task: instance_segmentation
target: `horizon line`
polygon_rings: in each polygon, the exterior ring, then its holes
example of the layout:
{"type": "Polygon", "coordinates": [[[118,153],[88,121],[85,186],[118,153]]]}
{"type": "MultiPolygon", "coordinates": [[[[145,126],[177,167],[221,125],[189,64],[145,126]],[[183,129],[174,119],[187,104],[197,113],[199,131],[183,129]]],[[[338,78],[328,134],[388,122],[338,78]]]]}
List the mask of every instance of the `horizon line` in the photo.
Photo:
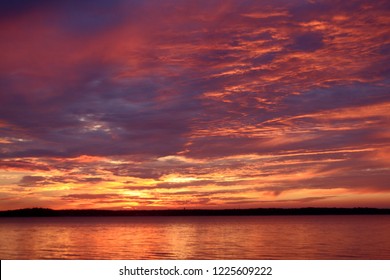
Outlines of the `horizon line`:
{"type": "Polygon", "coordinates": [[[147,209],[143,210],[137,209],[118,210],[102,209],[64,209],[58,210],[47,208],[34,207],[36,208],[26,208],[11,210],[0,210],[0,217],[59,217],[72,216],[76,217],[107,216],[214,216],[243,216],[247,215],[249,216],[296,215],[373,215],[390,214],[390,208],[355,207],[351,208],[329,207],[315,207],[293,208],[259,208],[227,209],[189,209],[185,208],[181,209],[147,209]]]}

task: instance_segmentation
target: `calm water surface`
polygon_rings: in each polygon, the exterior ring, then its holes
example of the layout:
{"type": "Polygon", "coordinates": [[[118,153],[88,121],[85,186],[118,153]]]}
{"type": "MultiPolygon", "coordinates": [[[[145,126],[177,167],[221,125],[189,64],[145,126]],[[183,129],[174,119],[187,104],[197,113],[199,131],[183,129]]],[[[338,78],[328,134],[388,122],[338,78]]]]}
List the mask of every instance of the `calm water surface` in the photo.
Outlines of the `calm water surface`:
{"type": "Polygon", "coordinates": [[[179,217],[86,217],[48,218],[0,218],[0,259],[386,259],[390,259],[390,216],[283,216],[179,217]]]}

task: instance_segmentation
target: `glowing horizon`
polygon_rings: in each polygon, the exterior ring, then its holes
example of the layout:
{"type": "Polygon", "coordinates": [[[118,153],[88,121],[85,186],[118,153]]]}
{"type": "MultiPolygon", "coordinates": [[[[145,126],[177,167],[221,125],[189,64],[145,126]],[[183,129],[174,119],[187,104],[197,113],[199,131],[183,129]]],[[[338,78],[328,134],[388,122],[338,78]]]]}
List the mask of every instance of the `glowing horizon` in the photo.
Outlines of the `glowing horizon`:
{"type": "Polygon", "coordinates": [[[138,209],[300,207],[369,207],[390,208],[390,156],[389,25],[390,11],[387,1],[278,1],[161,1],[72,1],[18,1],[12,4],[0,4],[0,210],[36,207],[59,209],[138,209]]]}

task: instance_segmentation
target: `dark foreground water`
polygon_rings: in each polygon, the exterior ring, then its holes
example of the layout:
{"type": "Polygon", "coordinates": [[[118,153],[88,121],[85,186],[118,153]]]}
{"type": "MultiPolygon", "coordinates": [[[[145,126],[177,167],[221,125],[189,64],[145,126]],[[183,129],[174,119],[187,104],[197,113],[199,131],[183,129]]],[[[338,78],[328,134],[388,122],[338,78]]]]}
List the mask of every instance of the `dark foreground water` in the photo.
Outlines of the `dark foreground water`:
{"type": "Polygon", "coordinates": [[[42,218],[0,218],[0,259],[299,259],[390,259],[390,215],[381,216],[256,216],[198,217],[86,217],[42,218]]]}

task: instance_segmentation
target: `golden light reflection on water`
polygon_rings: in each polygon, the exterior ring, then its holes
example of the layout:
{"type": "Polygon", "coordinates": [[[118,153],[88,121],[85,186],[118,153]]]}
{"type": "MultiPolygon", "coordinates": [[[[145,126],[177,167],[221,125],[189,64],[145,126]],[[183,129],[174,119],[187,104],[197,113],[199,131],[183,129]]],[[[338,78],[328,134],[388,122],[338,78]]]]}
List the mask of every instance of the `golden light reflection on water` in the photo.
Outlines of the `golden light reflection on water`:
{"type": "Polygon", "coordinates": [[[279,216],[277,217],[136,217],[52,218],[4,218],[0,220],[0,259],[390,259],[390,216],[307,216],[295,217],[279,216]]]}

